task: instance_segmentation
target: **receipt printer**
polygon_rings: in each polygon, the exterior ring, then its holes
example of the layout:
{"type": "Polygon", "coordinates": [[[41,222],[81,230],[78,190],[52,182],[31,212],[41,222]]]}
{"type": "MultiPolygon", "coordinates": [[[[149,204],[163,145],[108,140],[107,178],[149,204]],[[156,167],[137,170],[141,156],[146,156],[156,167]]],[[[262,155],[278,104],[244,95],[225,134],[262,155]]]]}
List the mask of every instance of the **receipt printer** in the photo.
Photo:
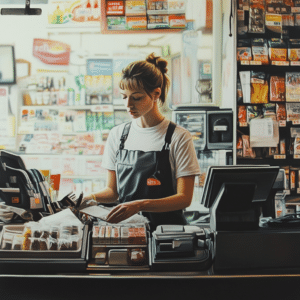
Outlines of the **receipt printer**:
{"type": "Polygon", "coordinates": [[[214,233],[208,229],[204,229],[197,226],[187,225],[161,225],[156,228],[152,235],[152,251],[151,266],[153,270],[162,270],[166,271],[170,270],[177,271],[195,271],[208,270],[211,266],[214,254],[213,253],[214,233]]]}

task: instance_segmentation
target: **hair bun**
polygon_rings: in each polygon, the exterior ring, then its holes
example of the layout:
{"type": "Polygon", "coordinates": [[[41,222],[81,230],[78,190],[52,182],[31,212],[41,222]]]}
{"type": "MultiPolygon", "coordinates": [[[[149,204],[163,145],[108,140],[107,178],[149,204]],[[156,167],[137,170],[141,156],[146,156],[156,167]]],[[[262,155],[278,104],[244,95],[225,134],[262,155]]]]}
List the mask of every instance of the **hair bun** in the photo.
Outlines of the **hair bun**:
{"type": "Polygon", "coordinates": [[[159,56],[155,56],[154,52],[153,54],[152,52],[151,54],[147,56],[146,61],[150,63],[155,65],[162,73],[163,74],[167,73],[168,69],[167,68],[167,61],[159,56]]]}

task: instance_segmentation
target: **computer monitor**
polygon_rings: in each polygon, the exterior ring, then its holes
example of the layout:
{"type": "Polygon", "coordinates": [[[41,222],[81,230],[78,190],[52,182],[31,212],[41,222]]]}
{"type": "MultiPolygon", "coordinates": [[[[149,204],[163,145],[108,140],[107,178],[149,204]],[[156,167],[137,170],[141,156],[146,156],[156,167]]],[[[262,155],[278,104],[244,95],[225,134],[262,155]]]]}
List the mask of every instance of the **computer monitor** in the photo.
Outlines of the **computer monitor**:
{"type": "Polygon", "coordinates": [[[15,61],[14,46],[10,45],[0,45],[0,85],[8,85],[15,84],[16,82],[16,68],[15,61]]]}
{"type": "Polygon", "coordinates": [[[241,166],[211,166],[208,171],[204,186],[202,204],[206,207],[210,209],[211,227],[221,230],[249,228],[254,228],[258,227],[258,222],[260,210],[267,200],[277,177],[279,170],[279,166],[268,166],[264,165],[260,166],[243,165],[241,166]]]}

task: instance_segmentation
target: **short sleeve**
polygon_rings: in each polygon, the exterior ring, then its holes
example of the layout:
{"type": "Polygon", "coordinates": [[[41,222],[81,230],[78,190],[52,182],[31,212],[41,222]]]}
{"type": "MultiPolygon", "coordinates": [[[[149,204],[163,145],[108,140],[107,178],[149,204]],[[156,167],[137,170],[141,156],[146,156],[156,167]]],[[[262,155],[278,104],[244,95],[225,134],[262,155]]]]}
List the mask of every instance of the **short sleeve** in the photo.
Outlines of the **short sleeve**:
{"type": "Polygon", "coordinates": [[[189,132],[186,132],[183,136],[178,142],[175,148],[174,147],[174,152],[176,172],[176,178],[183,177],[183,176],[200,175],[200,169],[194,145],[192,139],[192,137],[189,132]]]}
{"type": "Polygon", "coordinates": [[[115,170],[116,166],[115,168],[116,153],[118,145],[117,146],[116,129],[115,131],[114,128],[109,132],[108,138],[105,145],[104,153],[102,159],[102,167],[109,170],[115,170]]]}

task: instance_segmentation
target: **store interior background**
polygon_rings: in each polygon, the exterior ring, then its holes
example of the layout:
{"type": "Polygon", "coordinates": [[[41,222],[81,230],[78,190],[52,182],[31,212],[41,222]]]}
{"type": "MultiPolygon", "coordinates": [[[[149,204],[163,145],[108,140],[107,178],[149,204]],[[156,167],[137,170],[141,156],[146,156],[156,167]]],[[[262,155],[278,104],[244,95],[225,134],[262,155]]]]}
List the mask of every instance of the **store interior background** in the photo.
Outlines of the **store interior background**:
{"type": "MultiPolygon", "coordinates": [[[[229,36],[229,23],[230,1],[213,0],[213,28],[207,28],[206,19],[206,0],[187,0],[186,11],[186,20],[190,21],[188,30],[180,31],[174,33],[159,31],[159,33],[143,33],[135,32],[126,34],[122,33],[102,34],[99,28],[87,28],[67,29],[48,28],[47,23],[47,0],[36,0],[31,2],[31,8],[41,8],[43,13],[39,16],[0,16],[0,26],[6,30],[1,30],[0,36],[1,44],[10,44],[15,46],[15,58],[27,60],[31,63],[31,78],[19,79],[16,85],[11,86],[10,99],[12,112],[15,117],[15,135],[11,137],[0,137],[1,140],[6,139],[15,140],[16,148],[11,150],[17,150],[23,135],[18,134],[18,128],[20,124],[20,108],[23,104],[22,90],[27,83],[37,74],[37,70],[42,69],[53,71],[64,71],[71,76],[86,74],[86,59],[95,58],[116,58],[143,59],[153,51],[158,55],[163,55],[163,49],[168,45],[170,54],[165,58],[170,62],[173,56],[180,55],[182,72],[181,92],[182,102],[188,101],[195,102],[199,96],[195,87],[199,75],[198,60],[211,61],[212,65],[212,103],[207,105],[234,109],[234,99],[229,95],[234,95],[233,57],[234,53],[234,46],[229,36]],[[66,66],[45,64],[33,56],[33,40],[38,38],[59,41],[70,45],[71,49],[70,64],[66,66]],[[189,47],[196,47],[196,51],[192,53],[189,47]],[[225,37],[223,42],[221,36],[225,37]]],[[[60,198],[72,188],[71,181],[77,194],[81,191],[92,192],[105,186],[105,170],[101,170],[100,179],[85,186],[82,182],[91,181],[93,177],[79,172],[85,168],[86,160],[101,161],[101,155],[91,155],[76,162],[78,173],[71,175],[63,174],[59,161],[53,164],[53,156],[46,153],[28,154],[22,156],[28,168],[50,169],[51,173],[62,173],[60,198]]],[[[17,0],[13,1],[0,1],[0,8],[15,7],[25,8],[25,0],[17,0]]],[[[168,104],[162,108],[163,113],[171,120],[172,111],[168,104]]],[[[202,207],[196,193],[191,205],[192,209],[202,207]]],[[[72,165],[73,154],[67,157],[60,156],[64,159],[69,159],[72,165]]],[[[170,103],[172,95],[170,90],[168,103],[170,103]]]]}

